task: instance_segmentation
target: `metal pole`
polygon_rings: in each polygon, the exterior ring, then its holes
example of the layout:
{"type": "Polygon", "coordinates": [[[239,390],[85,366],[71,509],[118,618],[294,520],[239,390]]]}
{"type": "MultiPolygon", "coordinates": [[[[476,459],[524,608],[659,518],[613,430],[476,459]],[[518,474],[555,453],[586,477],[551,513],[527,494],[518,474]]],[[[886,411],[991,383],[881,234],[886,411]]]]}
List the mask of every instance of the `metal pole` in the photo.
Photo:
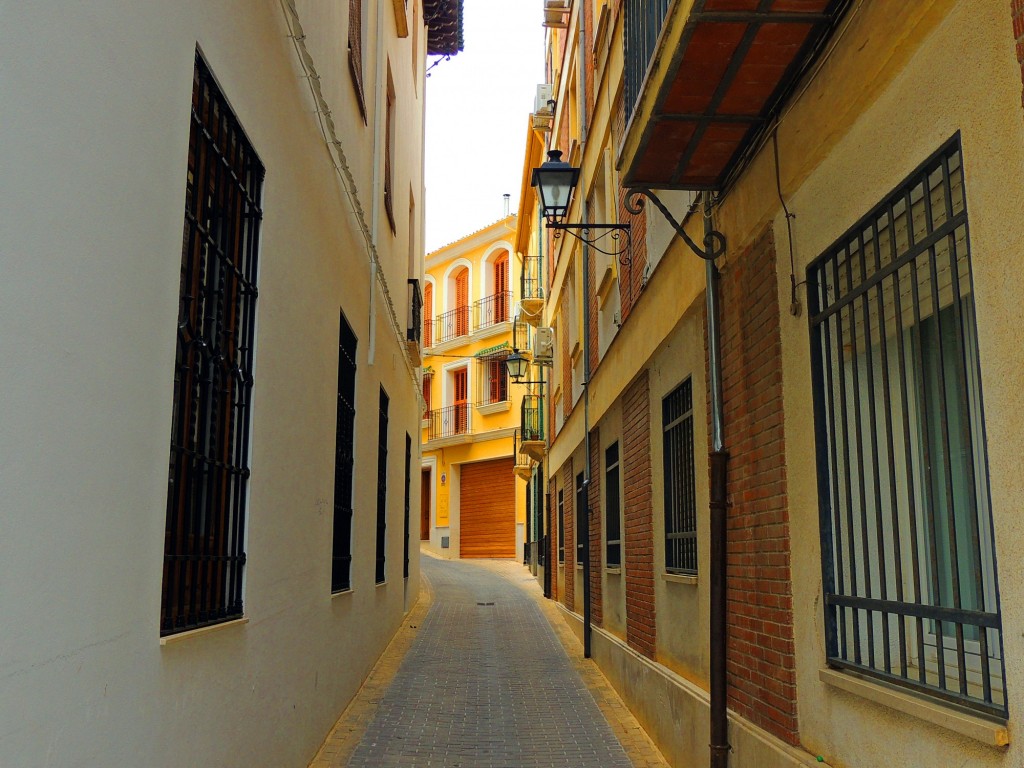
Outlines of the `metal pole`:
{"type": "MultiPolygon", "coordinates": [[[[583,543],[582,553],[583,575],[583,634],[584,658],[591,658],[591,596],[590,575],[591,571],[590,554],[590,535],[589,512],[590,459],[591,445],[589,423],[589,407],[590,353],[590,310],[589,287],[589,264],[590,250],[588,244],[583,242],[582,257],[583,276],[582,280],[584,308],[583,333],[584,376],[583,387],[584,413],[584,446],[585,450],[584,465],[584,480],[583,484],[580,539],[583,543]]],[[[585,219],[586,221],[586,205],[584,205],[585,219]]]]}
{"type": "MultiPolygon", "coordinates": [[[[711,405],[712,450],[709,456],[710,470],[710,654],[710,748],[712,768],[727,768],[730,749],[728,734],[726,654],[726,604],[727,468],[729,455],[724,446],[724,424],[721,359],[719,273],[713,261],[705,260],[706,275],[707,326],[709,358],[709,382],[711,405]]],[[[711,201],[709,196],[705,199],[704,214],[705,235],[711,231],[711,201]]]]}

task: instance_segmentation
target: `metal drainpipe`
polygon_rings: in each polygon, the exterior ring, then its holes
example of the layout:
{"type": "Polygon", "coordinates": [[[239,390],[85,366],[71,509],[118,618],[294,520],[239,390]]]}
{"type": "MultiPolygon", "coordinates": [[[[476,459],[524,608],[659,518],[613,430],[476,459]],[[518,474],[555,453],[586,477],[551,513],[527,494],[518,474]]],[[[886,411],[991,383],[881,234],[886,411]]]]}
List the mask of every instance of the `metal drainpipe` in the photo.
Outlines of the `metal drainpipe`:
{"type": "MultiPolygon", "coordinates": [[[[726,658],[726,515],[727,467],[729,455],[724,446],[724,424],[720,327],[719,271],[711,259],[705,261],[706,269],[706,290],[711,408],[712,450],[709,456],[710,472],[710,736],[711,768],[727,768],[730,749],[728,733],[726,658]]],[[[704,207],[704,228],[706,236],[712,229],[711,216],[711,200],[708,194],[704,207]]]]}
{"type": "MultiPolygon", "coordinates": [[[[591,658],[591,638],[592,632],[591,615],[589,489],[591,480],[590,473],[589,387],[590,375],[590,326],[589,271],[590,248],[585,241],[582,248],[582,289],[584,308],[582,333],[583,337],[584,373],[583,387],[584,411],[584,474],[582,508],[582,529],[578,534],[583,543],[583,634],[584,658],[591,658]]],[[[586,89],[586,68],[585,57],[578,57],[578,99],[581,128],[581,158],[585,152],[588,135],[586,89]]],[[[578,14],[579,29],[578,36],[581,50],[585,50],[586,20],[586,7],[583,3],[578,14]]],[[[584,223],[588,220],[588,205],[586,199],[581,206],[584,223]]]]}

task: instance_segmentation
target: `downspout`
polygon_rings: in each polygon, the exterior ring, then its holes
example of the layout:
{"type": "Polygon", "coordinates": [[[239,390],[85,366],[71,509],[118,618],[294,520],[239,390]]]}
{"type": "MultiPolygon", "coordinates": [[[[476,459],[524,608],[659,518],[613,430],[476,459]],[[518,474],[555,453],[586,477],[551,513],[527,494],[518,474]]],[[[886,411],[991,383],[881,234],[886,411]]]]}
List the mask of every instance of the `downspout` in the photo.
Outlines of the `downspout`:
{"type": "MultiPolygon", "coordinates": [[[[589,385],[591,373],[590,344],[589,260],[591,256],[589,245],[584,241],[582,248],[583,339],[584,371],[583,381],[584,417],[584,473],[580,539],[583,543],[582,552],[583,576],[583,636],[584,658],[591,658],[591,638],[592,632],[591,613],[591,583],[589,499],[591,448],[589,413],[589,385]]],[[[577,50],[585,52],[583,57],[578,56],[579,105],[581,141],[581,160],[585,153],[588,136],[586,88],[586,21],[586,7],[584,3],[578,13],[579,26],[578,37],[580,44],[577,50]]],[[[588,220],[588,206],[585,198],[581,206],[584,223],[588,220]]]]}
{"type": "MultiPolygon", "coordinates": [[[[552,594],[551,518],[549,506],[550,480],[550,462],[545,460],[542,465],[543,487],[543,521],[545,560],[544,587],[544,597],[551,600],[552,594]]],[[[543,216],[538,206],[536,216],[538,267],[537,275],[538,289],[547,292],[547,287],[544,275],[545,260],[543,226],[543,216]]],[[[550,402],[547,396],[548,392],[545,386],[545,366],[540,366],[540,373],[542,404],[542,415],[550,406],[550,402]]],[[[549,445],[549,425],[552,421],[549,414],[543,426],[544,441],[549,445]]]]}
{"type": "MultiPolygon", "coordinates": [[[[720,324],[719,272],[712,258],[705,261],[706,277],[706,298],[709,365],[709,383],[711,406],[710,498],[710,701],[710,736],[711,768],[727,768],[730,749],[728,738],[726,643],[726,601],[727,467],[729,455],[724,446],[724,421],[720,324]]],[[[713,229],[711,219],[711,197],[707,195],[704,202],[704,229],[706,238],[713,229]]]]}
{"type": "MultiPolygon", "coordinates": [[[[387,95],[385,47],[383,43],[384,15],[378,7],[376,13],[376,27],[377,55],[375,65],[375,76],[376,86],[374,94],[373,169],[373,178],[371,198],[371,230],[375,248],[379,240],[380,196],[377,192],[382,189],[381,174],[383,167],[381,133],[382,103],[387,95]]],[[[372,366],[375,362],[377,302],[375,280],[375,276],[371,276],[369,303],[368,356],[368,364],[372,366]]]]}

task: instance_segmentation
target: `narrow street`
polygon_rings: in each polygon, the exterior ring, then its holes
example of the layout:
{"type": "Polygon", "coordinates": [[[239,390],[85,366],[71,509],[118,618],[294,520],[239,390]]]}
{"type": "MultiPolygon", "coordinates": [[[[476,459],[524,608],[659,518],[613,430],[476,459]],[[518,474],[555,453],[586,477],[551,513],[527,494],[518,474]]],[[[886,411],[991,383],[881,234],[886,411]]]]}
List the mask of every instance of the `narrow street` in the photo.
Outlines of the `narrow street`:
{"type": "Polygon", "coordinates": [[[424,556],[421,568],[427,588],[360,692],[331,733],[309,768],[392,766],[506,767],[551,766],[654,767],[667,765],[594,664],[582,658],[582,647],[561,618],[554,604],[544,600],[535,580],[521,564],[511,561],[447,561],[424,556]]]}

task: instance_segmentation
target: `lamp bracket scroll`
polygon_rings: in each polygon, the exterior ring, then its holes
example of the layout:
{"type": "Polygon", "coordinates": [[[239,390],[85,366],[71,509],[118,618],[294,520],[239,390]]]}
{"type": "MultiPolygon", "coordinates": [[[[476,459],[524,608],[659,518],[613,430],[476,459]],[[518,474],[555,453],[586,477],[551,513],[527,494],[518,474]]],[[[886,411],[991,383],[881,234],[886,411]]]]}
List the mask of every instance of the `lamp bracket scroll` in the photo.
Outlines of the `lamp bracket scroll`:
{"type": "Polygon", "coordinates": [[[699,246],[689,235],[664,204],[651,189],[643,187],[631,187],[624,203],[626,210],[635,215],[640,213],[645,205],[644,197],[650,200],[692,251],[701,258],[707,260],[713,260],[724,253],[726,249],[726,241],[724,235],[716,230],[711,230],[706,233],[703,239],[703,248],[699,246]]]}
{"type": "Polygon", "coordinates": [[[563,230],[572,236],[600,253],[617,258],[622,265],[627,267],[631,266],[632,258],[632,240],[631,227],[629,223],[619,223],[611,224],[595,223],[567,224],[549,221],[546,225],[548,229],[555,230],[554,237],[558,238],[563,230]]]}

